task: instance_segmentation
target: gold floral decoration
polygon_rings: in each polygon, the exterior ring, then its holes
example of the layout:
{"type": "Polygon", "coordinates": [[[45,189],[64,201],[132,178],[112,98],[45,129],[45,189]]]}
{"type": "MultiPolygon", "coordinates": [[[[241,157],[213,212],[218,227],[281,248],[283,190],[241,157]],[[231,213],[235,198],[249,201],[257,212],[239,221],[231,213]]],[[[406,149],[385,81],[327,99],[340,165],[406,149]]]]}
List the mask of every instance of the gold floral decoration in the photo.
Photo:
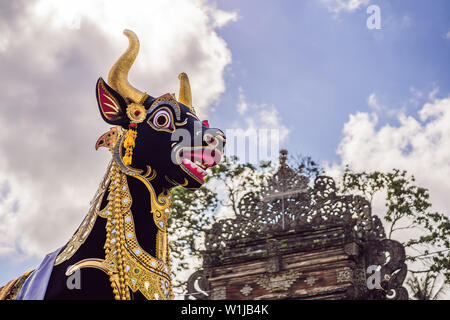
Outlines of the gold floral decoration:
{"type": "Polygon", "coordinates": [[[132,103],[128,105],[126,112],[128,117],[131,121],[133,123],[140,123],[144,121],[146,117],[146,111],[144,106],[140,104],[134,103],[132,103]]]}

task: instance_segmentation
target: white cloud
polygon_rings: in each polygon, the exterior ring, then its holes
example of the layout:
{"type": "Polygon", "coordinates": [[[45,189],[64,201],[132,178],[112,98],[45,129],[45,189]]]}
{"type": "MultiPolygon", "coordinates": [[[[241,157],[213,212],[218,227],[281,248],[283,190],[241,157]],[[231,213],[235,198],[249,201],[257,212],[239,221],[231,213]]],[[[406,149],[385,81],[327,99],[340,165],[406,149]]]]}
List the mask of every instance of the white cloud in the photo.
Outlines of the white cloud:
{"type": "Polygon", "coordinates": [[[433,89],[428,95],[428,99],[430,100],[434,100],[436,96],[436,95],[439,91],[439,87],[437,87],[433,89]]]}
{"type": "Polygon", "coordinates": [[[263,160],[274,160],[278,158],[280,145],[287,140],[290,130],[283,123],[282,119],[277,109],[274,105],[261,104],[248,102],[242,87],[239,87],[239,100],[236,106],[239,115],[238,119],[232,124],[232,128],[226,129],[227,143],[226,151],[228,156],[233,155],[237,156],[242,161],[256,164],[263,160]]]}
{"type": "Polygon", "coordinates": [[[35,2],[21,1],[9,2],[0,6],[9,8],[0,11],[0,59],[2,91],[0,98],[0,182],[9,184],[9,192],[0,191],[0,247],[0,255],[22,252],[26,255],[40,256],[64,244],[75,230],[88,210],[89,202],[96,191],[111,156],[106,150],[94,151],[94,144],[98,137],[109,129],[98,113],[94,92],[95,83],[98,77],[107,77],[109,69],[127,46],[127,39],[121,32],[126,28],[136,31],[141,43],[141,51],[130,73],[130,81],[138,88],[154,96],[170,92],[178,92],[178,73],[185,72],[190,76],[194,105],[201,116],[206,115],[225,89],[223,70],[231,61],[231,54],[224,40],[214,30],[236,20],[236,14],[219,10],[207,1],[170,0],[152,1],[64,1],[44,0],[35,2]]]}
{"type": "Polygon", "coordinates": [[[280,143],[286,141],[290,131],[282,122],[282,120],[277,109],[274,105],[251,103],[247,103],[247,99],[241,86],[239,89],[239,102],[237,106],[238,112],[242,115],[239,121],[234,123],[234,127],[241,127],[243,122],[247,124],[247,129],[278,129],[279,131],[280,143]]]}
{"type": "MultiPolygon", "coordinates": [[[[339,145],[337,152],[341,160],[340,164],[325,165],[325,172],[339,181],[347,164],[355,171],[390,171],[394,168],[405,170],[416,178],[416,184],[429,189],[430,195],[430,201],[433,205],[432,209],[449,216],[449,204],[448,195],[450,191],[450,135],[450,97],[439,99],[435,97],[439,89],[435,89],[427,96],[431,99],[423,105],[416,117],[408,116],[401,112],[397,116],[399,123],[398,127],[387,124],[379,126],[378,117],[375,113],[361,112],[350,115],[349,121],[344,125],[343,134],[344,136],[339,145]]],[[[382,217],[386,211],[385,202],[385,195],[379,194],[372,200],[372,213],[382,217]]],[[[403,230],[395,234],[393,238],[399,241],[405,241],[418,236],[416,230],[403,230]]],[[[414,270],[422,268],[420,264],[412,264],[408,266],[414,270]]],[[[417,255],[416,251],[408,249],[406,254],[417,255]]]]}
{"type": "Polygon", "coordinates": [[[448,31],[445,36],[446,38],[446,39],[450,40],[450,31],[448,31]]]}
{"type": "Polygon", "coordinates": [[[381,111],[383,108],[383,106],[379,103],[375,94],[376,93],[372,93],[369,97],[367,102],[368,102],[369,107],[370,107],[375,111],[381,111]]]}
{"type": "Polygon", "coordinates": [[[336,14],[340,13],[342,11],[352,12],[360,8],[361,6],[369,4],[371,0],[320,0],[324,3],[325,3],[330,11],[336,14]]]}
{"type": "Polygon", "coordinates": [[[114,47],[116,55],[110,54],[113,59],[125,49],[128,40],[123,36],[122,31],[127,28],[133,30],[140,37],[141,49],[130,77],[139,89],[148,90],[154,95],[158,96],[171,91],[178,93],[178,73],[185,72],[190,76],[194,103],[199,116],[206,116],[208,107],[216,101],[225,88],[222,73],[225,66],[231,62],[231,55],[224,40],[218,36],[215,30],[237,19],[236,13],[220,10],[202,0],[190,1],[183,0],[157,1],[136,0],[130,1],[87,0],[63,2],[56,0],[39,1],[32,11],[35,15],[44,19],[55,29],[67,33],[72,29],[88,28],[90,24],[95,25],[114,47]],[[73,28],[79,24],[80,28],[73,28]]]}
{"type": "Polygon", "coordinates": [[[238,16],[236,12],[232,12],[220,10],[216,8],[213,9],[208,11],[213,18],[212,17],[213,23],[212,21],[213,27],[215,27],[220,28],[230,23],[231,22],[235,22],[238,20],[238,16]]]}
{"type": "MultiPolygon", "coordinates": [[[[360,170],[373,171],[378,170],[387,171],[395,168],[407,170],[410,174],[414,175],[418,184],[430,190],[430,199],[435,209],[448,214],[448,195],[450,188],[450,163],[450,97],[439,99],[435,98],[424,104],[418,113],[418,117],[408,116],[401,112],[397,118],[399,122],[398,127],[387,124],[379,127],[378,118],[375,113],[360,112],[350,115],[349,121],[343,127],[343,138],[340,143],[337,152],[341,159],[341,163],[327,166],[328,173],[337,177],[341,175],[344,168],[347,163],[354,170],[360,170]]],[[[435,97],[436,93],[434,90],[430,96],[435,97]]],[[[377,207],[384,212],[382,205],[377,207]]]]}
{"type": "Polygon", "coordinates": [[[246,98],[243,92],[243,88],[241,87],[239,87],[239,101],[237,107],[238,112],[242,115],[243,114],[247,111],[248,107],[248,105],[246,101],[246,98]]]}
{"type": "Polygon", "coordinates": [[[412,95],[412,96],[409,101],[412,104],[416,106],[417,106],[421,103],[420,102],[424,95],[422,91],[415,88],[415,87],[412,86],[409,88],[412,95]]]}

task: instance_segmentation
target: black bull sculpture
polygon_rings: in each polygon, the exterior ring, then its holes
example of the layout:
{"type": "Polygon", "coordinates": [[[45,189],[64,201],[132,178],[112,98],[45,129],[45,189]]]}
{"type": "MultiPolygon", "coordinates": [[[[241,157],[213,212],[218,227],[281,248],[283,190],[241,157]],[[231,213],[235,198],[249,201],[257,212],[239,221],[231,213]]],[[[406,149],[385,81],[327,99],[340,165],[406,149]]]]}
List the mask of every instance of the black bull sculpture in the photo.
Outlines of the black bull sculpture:
{"type": "Polygon", "coordinates": [[[139,40],[132,31],[125,30],[124,34],[129,38],[129,47],[110,70],[107,83],[101,78],[97,81],[96,92],[100,114],[105,121],[114,127],[97,141],[96,148],[108,147],[112,154],[112,160],[93,200],[89,212],[74,235],[63,247],[48,255],[37,269],[11,281],[0,290],[0,299],[173,299],[167,225],[171,198],[170,189],[179,185],[191,189],[199,188],[204,182],[207,168],[215,165],[220,161],[225,141],[224,132],[209,127],[208,122],[199,120],[192,105],[189,81],[186,74],[179,74],[180,87],[178,102],[173,94],[166,94],[158,98],[154,98],[130,85],[128,81],[128,73],[139,51],[139,40]]]}

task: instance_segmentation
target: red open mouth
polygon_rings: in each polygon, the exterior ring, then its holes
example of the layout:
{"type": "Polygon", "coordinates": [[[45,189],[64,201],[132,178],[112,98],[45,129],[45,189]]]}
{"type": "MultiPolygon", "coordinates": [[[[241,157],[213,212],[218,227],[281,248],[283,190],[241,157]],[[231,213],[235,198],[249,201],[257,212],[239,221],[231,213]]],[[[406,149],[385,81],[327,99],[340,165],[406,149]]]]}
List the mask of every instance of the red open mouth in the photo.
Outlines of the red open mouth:
{"type": "Polygon", "coordinates": [[[222,156],[220,152],[216,150],[209,148],[201,148],[197,149],[184,149],[180,151],[179,156],[181,160],[181,165],[187,170],[196,178],[202,183],[206,182],[204,179],[207,175],[206,169],[215,165],[219,163],[222,156]]]}

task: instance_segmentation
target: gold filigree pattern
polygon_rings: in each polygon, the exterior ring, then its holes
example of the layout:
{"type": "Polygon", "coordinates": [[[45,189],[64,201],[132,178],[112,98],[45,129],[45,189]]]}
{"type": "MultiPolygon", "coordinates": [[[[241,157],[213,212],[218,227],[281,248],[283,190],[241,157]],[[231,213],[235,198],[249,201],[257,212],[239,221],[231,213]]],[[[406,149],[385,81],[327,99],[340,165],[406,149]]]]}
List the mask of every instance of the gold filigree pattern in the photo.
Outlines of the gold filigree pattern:
{"type": "MultiPolygon", "coordinates": [[[[124,282],[128,288],[135,292],[139,290],[147,299],[173,299],[171,279],[171,271],[168,247],[168,237],[166,225],[168,218],[171,196],[170,192],[165,192],[156,197],[152,188],[148,189],[151,195],[152,211],[155,223],[158,227],[156,250],[156,257],[152,256],[141,247],[137,241],[133,216],[131,211],[132,199],[125,174],[116,165],[116,178],[112,181],[114,191],[110,192],[109,201],[115,204],[115,208],[108,210],[109,222],[107,241],[105,245],[109,249],[106,254],[105,267],[109,269],[110,276],[119,275],[119,283],[124,282]],[[118,211],[122,212],[120,216],[111,216],[118,211]]],[[[117,290],[116,298],[123,298],[127,296],[123,291],[117,290]]]]}
{"type": "Polygon", "coordinates": [[[85,259],[74,265],[83,268],[97,268],[102,270],[110,276],[111,285],[116,299],[121,300],[131,299],[129,288],[134,292],[139,291],[148,299],[173,299],[173,295],[168,240],[167,224],[170,211],[169,209],[172,197],[171,192],[166,190],[157,196],[150,182],[156,177],[156,173],[149,165],[145,174],[141,171],[130,168],[121,161],[121,147],[124,135],[121,130],[116,140],[116,145],[112,148],[113,158],[94,198],[91,202],[91,208],[77,231],[70,240],[63,251],[57,257],[55,265],[59,264],[69,259],[78,250],[88,237],[98,216],[107,219],[106,230],[105,259],[85,259]],[[153,220],[158,229],[156,237],[156,257],[152,256],[141,247],[137,241],[133,216],[131,210],[132,200],[126,176],[131,176],[143,182],[149,192],[153,220]],[[108,205],[100,211],[101,202],[105,193],[109,183],[108,205]]]}

